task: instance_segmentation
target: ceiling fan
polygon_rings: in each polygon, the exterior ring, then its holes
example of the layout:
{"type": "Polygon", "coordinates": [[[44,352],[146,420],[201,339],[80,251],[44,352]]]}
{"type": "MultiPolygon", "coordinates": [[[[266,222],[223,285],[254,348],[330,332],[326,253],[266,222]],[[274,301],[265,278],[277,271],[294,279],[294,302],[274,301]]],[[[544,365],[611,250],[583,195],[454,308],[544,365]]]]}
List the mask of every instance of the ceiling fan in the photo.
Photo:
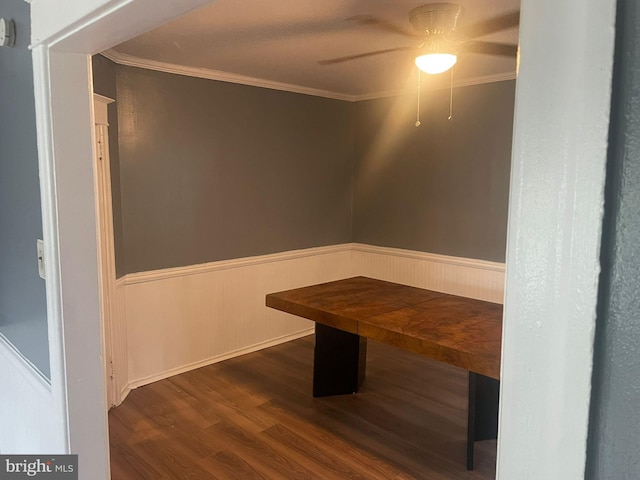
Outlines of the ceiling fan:
{"type": "Polygon", "coordinates": [[[421,42],[417,45],[391,48],[319,61],[320,65],[329,65],[377,55],[400,51],[417,51],[415,62],[419,69],[430,74],[437,74],[449,70],[457,61],[458,55],[462,53],[476,53],[512,57],[517,55],[517,45],[475,40],[486,35],[518,26],[519,22],[519,11],[513,11],[482,21],[466,25],[460,24],[465,10],[461,5],[449,3],[431,3],[412,9],[409,13],[409,20],[415,31],[413,32],[381,19],[368,15],[357,15],[346,20],[402,35],[421,42]]]}

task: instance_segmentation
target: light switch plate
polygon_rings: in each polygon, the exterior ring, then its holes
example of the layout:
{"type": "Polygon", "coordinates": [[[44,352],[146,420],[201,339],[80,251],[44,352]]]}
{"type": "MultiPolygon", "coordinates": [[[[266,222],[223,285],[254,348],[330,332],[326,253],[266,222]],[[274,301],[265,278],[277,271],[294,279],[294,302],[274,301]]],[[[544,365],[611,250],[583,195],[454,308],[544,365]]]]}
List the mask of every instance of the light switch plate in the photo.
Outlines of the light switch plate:
{"type": "Polygon", "coordinates": [[[38,270],[39,276],[43,279],[45,279],[44,252],[44,245],[43,240],[39,239],[37,241],[37,252],[38,266],[38,270]]]}

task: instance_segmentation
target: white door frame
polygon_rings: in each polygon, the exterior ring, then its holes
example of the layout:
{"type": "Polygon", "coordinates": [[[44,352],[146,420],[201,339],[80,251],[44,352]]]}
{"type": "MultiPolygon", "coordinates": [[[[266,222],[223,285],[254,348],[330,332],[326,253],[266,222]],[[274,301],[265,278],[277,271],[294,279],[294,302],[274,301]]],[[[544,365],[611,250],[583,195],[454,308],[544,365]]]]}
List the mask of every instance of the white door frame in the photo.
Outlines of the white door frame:
{"type": "MultiPolygon", "coordinates": [[[[510,202],[498,469],[500,479],[582,478],[585,462],[602,210],[614,38],[615,0],[523,0],[520,32],[521,66],[517,87],[510,202]]],[[[61,449],[80,454],[80,471],[90,472],[93,479],[108,479],[108,450],[98,284],[94,173],[92,169],[93,147],[90,64],[87,57],[203,4],[205,0],[111,0],[32,0],[32,35],[44,232],[47,261],[47,287],[52,383],[59,419],[61,449]]]]}

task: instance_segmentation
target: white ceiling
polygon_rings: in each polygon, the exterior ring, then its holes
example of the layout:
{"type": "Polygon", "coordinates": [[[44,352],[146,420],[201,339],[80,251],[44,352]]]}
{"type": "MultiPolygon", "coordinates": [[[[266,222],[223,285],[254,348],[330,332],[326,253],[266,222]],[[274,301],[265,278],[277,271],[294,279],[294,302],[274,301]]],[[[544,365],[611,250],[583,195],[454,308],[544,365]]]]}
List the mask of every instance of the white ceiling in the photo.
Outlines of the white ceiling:
{"type": "MultiPolygon", "coordinates": [[[[213,78],[235,77],[241,83],[260,84],[254,81],[243,82],[241,76],[253,80],[260,79],[272,84],[281,84],[282,88],[293,86],[341,97],[363,98],[415,87],[416,71],[411,52],[396,52],[325,66],[317,64],[319,60],[402,46],[414,46],[416,42],[405,36],[345,20],[356,15],[371,15],[411,30],[407,15],[411,9],[427,2],[423,0],[218,0],[207,6],[113,48],[108,56],[122,63],[143,64],[147,61],[156,66],[179,66],[192,71],[206,72],[213,78]]],[[[468,83],[479,77],[503,78],[515,73],[515,59],[476,54],[467,54],[460,57],[454,73],[457,82],[468,83]]],[[[462,22],[475,22],[517,9],[520,0],[457,0],[466,8],[462,22]]],[[[519,29],[513,28],[481,39],[517,44],[519,29]]],[[[447,86],[451,78],[446,73],[423,80],[434,86],[447,86]]]]}

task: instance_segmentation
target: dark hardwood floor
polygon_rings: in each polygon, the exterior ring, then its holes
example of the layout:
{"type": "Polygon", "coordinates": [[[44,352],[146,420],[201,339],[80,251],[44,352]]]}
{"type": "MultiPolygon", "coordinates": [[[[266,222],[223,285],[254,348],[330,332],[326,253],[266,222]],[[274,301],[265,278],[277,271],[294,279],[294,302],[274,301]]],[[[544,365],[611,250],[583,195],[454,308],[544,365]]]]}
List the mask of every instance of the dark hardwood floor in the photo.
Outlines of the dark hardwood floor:
{"type": "Polygon", "coordinates": [[[359,394],[315,399],[311,397],[313,336],[301,339],[172,377],[132,391],[123,404],[109,412],[112,479],[116,480],[139,479],[243,479],[360,479],[365,480],[388,479],[493,479],[495,475],[496,441],[485,441],[476,443],[476,468],[472,473],[465,470],[467,372],[463,370],[435,362],[424,357],[371,341],[368,345],[367,377],[359,394]]]}

